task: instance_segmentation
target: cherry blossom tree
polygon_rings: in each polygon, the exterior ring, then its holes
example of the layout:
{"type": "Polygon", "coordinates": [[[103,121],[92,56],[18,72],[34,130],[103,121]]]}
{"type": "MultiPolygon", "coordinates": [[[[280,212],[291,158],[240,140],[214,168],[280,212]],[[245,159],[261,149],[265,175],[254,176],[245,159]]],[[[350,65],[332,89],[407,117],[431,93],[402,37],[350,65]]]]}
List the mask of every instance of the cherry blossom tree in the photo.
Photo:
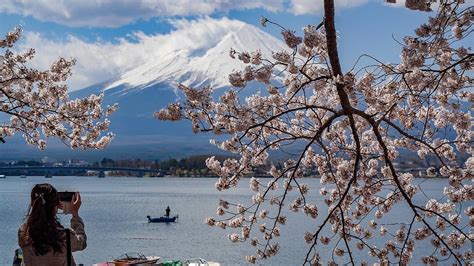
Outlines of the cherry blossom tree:
{"type": "Polygon", "coordinates": [[[71,68],[76,61],[59,58],[48,70],[42,71],[27,66],[29,62],[34,56],[35,50],[31,49],[23,53],[17,53],[12,49],[21,36],[22,28],[17,28],[6,34],[5,39],[0,39],[0,48],[2,52],[0,56],[0,115],[0,141],[5,142],[5,138],[12,136],[16,133],[21,133],[28,144],[34,145],[43,150],[46,146],[46,139],[50,137],[56,137],[72,148],[95,149],[103,149],[113,138],[113,133],[102,134],[108,130],[110,122],[106,117],[116,110],[117,105],[109,106],[104,111],[101,106],[102,96],[92,95],[82,99],[68,100],[68,88],[65,82],[71,74],[71,68]]]}
{"type": "MultiPolygon", "coordinates": [[[[271,164],[268,181],[250,177],[250,187],[254,192],[250,203],[220,201],[217,210],[218,218],[208,218],[206,224],[232,230],[229,239],[233,242],[249,242],[256,250],[256,254],[245,257],[251,263],[276,255],[280,249],[278,239],[291,211],[316,219],[303,237],[309,245],[303,262],[318,265],[325,259],[320,255],[330,250],[329,261],[364,264],[368,261],[405,264],[422,262],[430,264],[445,261],[466,264],[473,260],[473,252],[470,248],[473,238],[474,208],[468,204],[474,199],[472,184],[474,172],[472,117],[470,110],[461,107],[474,102],[472,73],[474,58],[470,48],[465,46],[471,36],[474,10],[455,1],[440,1],[437,14],[415,30],[416,35],[403,38],[399,63],[384,63],[369,55],[362,55],[347,73],[342,72],[338,54],[333,0],[324,0],[324,20],[319,26],[306,26],[302,37],[265,18],[261,21],[263,26],[270,25],[280,27],[289,51],[274,51],[272,58],[266,58],[258,51],[231,51],[231,56],[247,64],[244,70],[229,74],[229,80],[233,86],[215,100],[212,88],[191,88],[181,85],[180,89],[187,96],[184,102],[173,103],[155,114],[158,119],[171,120],[190,119],[194,132],[210,132],[229,136],[223,141],[213,141],[215,146],[240,156],[219,161],[212,157],[207,160],[207,167],[220,177],[215,185],[218,190],[226,190],[234,187],[256,167],[270,163],[269,152],[292,145],[300,149],[296,158],[286,160],[282,168],[271,164]],[[425,169],[428,176],[441,176],[448,180],[442,198],[434,199],[424,193],[411,172],[395,166],[402,150],[415,152],[422,159],[428,156],[435,158],[438,166],[425,169]],[[305,173],[315,168],[320,176],[320,189],[311,188],[306,184],[305,173]],[[386,224],[385,219],[400,205],[409,220],[386,224]],[[249,83],[257,81],[265,90],[245,98],[239,96],[249,83]],[[421,245],[432,249],[422,258],[413,258],[414,250],[421,245]],[[311,202],[308,197],[319,193],[323,202],[311,202]],[[275,82],[274,76],[281,78],[282,83],[275,82]],[[467,155],[468,159],[461,161],[461,154],[467,155]],[[367,252],[373,259],[366,259],[367,252]]],[[[407,1],[406,6],[411,9],[430,11],[429,1],[407,1]]]]}

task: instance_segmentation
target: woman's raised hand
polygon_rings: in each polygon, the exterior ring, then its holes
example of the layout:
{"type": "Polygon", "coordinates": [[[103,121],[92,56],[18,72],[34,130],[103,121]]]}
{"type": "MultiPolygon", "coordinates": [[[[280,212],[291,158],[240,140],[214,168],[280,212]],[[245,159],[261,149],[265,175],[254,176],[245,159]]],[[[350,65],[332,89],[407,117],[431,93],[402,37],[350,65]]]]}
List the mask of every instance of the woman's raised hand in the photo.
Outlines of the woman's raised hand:
{"type": "Polygon", "coordinates": [[[79,192],[76,192],[72,199],[71,206],[71,214],[74,216],[78,216],[79,211],[81,204],[81,197],[79,192]]]}

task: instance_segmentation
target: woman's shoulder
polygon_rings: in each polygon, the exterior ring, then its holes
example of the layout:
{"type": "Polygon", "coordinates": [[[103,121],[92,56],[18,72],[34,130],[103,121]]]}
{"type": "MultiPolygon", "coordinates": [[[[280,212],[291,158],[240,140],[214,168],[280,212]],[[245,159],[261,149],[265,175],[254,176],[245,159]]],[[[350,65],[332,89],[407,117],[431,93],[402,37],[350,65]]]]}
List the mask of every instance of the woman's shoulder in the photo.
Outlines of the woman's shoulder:
{"type": "Polygon", "coordinates": [[[26,225],[27,227],[26,223],[22,223],[19,228],[18,231],[18,233],[19,235],[24,233],[26,230],[26,225]]]}
{"type": "Polygon", "coordinates": [[[21,224],[18,230],[18,244],[22,247],[28,244],[29,243],[28,240],[26,229],[26,224],[24,223],[22,224],[21,224]]]}

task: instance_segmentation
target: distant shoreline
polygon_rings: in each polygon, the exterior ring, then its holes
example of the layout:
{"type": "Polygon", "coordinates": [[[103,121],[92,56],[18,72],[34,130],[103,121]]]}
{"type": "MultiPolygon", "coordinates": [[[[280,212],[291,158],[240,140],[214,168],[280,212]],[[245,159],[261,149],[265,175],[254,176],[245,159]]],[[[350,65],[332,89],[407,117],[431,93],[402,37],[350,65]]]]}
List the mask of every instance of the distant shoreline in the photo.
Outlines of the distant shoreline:
{"type": "MultiPolygon", "coordinates": [[[[218,176],[184,176],[166,175],[158,177],[148,176],[138,177],[140,176],[122,175],[109,175],[100,178],[118,178],[118,179],[123,178],[146,179],[158,179],[162,178],[173,179],[218,179],[218,176]]],[[[18,178],[16,179],[39,178],[44,178],[47,180],[52,178],[75,177],[94,177],[99,178],[99,177],[92,175],[54,175],[50,178],[46,178],[42,175],[26,175],[26,177],[21,177],[24,175],[5,175],[5,177],[0,179],[0,180],[8,178],[9,179],[18,178]]],[[[449,179],[446,177],[442,177],[438,176],[434,177],[426,177],[414,176],[415,179],[449,179]]],[[[270,176],[245,176],[244,179],[249,179],[253,177],[260,179],[270,179],[274,177],[270,176]]],[[[299,179],[320,179],[320,176],[306,176],[299,179]]]]}

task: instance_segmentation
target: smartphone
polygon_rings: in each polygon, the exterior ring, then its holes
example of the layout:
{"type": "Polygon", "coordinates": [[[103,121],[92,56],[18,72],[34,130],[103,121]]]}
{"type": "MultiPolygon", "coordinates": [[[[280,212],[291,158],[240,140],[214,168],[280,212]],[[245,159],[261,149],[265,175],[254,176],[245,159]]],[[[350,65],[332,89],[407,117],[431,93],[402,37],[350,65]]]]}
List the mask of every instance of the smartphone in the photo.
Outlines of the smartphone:
{"type": "Polygon", "coordinates": [[[66,191],[62,192],[58,192],[59,201],[62,203],[63,207],[62,211],[60,208],[58,211],[59,214],[70,214],[71,206],[72,199],[75,194],[75,192],[71,192],[66,191]]]}

